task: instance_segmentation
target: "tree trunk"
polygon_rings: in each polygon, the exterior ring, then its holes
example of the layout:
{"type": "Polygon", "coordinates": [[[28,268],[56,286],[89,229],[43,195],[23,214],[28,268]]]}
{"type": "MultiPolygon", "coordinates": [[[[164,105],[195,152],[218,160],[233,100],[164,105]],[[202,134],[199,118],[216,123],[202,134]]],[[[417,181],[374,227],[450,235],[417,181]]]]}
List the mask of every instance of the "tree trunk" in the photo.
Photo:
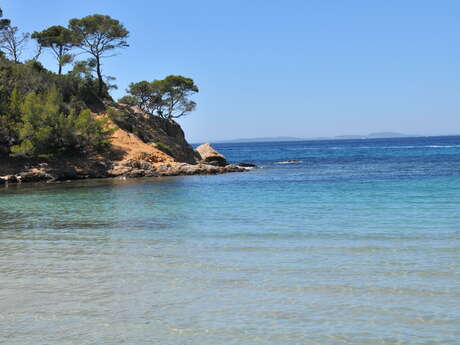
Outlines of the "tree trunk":
{"type": "Polygon", "coordinates": [[[98,95],[101,96],[102,96],[102,90],[103,84],[101,70],[100,62],[100,58],[98,55],[96,58],[96,65],[98,80],[98,95]]]}
{"type": "Polygon", "coordinates": [[[13,47],[12,51],[13,59],[16,64],[20,62],[19,61],[17,54],[17,51],[15,47],[13,47]]]}
{"type": "Polygon", "coordinates": [[[59,66],[58,70],[58,74],[61,75],[62,71],[62,64],[63,50],[62,46],[60,46],[59,51],[58,62],[59,66]]]}

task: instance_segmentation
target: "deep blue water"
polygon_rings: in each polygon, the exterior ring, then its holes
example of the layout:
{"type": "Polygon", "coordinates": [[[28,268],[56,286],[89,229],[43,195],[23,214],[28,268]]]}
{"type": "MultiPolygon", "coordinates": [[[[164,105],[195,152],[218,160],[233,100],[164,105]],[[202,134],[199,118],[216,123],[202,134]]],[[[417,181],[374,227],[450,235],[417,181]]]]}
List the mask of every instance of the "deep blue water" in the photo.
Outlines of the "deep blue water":
{"type": "Polygon", "coordinates": [[[225,144],[213,145],[231,161],[255,163],[261,167],[250,172],[211,176],[84,181],[49,185],[20,185],[0,189],[0,343],[11,344],[349,344],[459,344],[460,331],[460,137],[417,138],[225,144]],[[297,164],[281,164],[289,160],[297,160],[297,164]]]}

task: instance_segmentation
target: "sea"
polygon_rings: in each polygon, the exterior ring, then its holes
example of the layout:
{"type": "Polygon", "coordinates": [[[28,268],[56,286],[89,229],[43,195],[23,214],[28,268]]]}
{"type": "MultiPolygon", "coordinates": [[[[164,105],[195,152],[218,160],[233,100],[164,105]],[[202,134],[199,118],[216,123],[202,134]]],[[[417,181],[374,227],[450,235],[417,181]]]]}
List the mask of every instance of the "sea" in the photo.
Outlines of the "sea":
{"type": "Polygon", "coordinates": [[[11,185],[0,188],[0,344],[17,345],[125,344],[198,345],[239,344],[293,345],[298,344],[327,345],[403,344],[460,345],[460,136],[439,137],[215,144],[215,148],[233,162],[255,163],[258,167],[245,172],[211,176],[91,180],[46,184],[11,185]]]}

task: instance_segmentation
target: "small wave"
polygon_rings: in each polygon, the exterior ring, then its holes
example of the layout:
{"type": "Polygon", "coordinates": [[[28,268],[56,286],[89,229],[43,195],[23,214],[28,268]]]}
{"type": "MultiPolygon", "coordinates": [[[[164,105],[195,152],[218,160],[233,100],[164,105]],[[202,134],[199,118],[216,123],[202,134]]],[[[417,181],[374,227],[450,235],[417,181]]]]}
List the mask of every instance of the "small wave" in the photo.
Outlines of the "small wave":
{"type": "MultiPolygon", "coordinates": [[[[391,146],[381,147],[380,148],[387,149],[411,149],[416,148],[414,149],[433,148],[449,148],[460,147],[460,145],[425,145],[421,146],[391,146]]],[[[380,147],[374,147],[374,148],[378,148],[380,147]]]]}
{"type": "Polygon", "coordinates": [[[434,148],[451,148],[460,147],[460,145],[430,145],[425,147],[434,148]]]}
{"type": "Polygon", "coordinates": [[[321,147],[286,147],[288,148],[283,148],[283,150],[290,151],[294,151],[311,150],[319,150],[323,148],[321,147]]]}
{"type": "Polygon", "coordinates": [[[285,160],[287,161],[283,161],[275,162],[274,164],[300,164],[304,162],[300,160],[285,160]]]}
{"type": "Polygon", "coordinates": [[[344,150],[365,149],[377,149],[375,150],[382,149],[417,149],[436,148],[440,149],[445,148],[460,148],[460,145],[402,145],[398,146],[329,146],[307,147],[303,147],[283,148],[283,150],[290,151],[295,151],[318,150],[344,150]]]}
{"type": "Polygon", "coordinates": [[[411,145],[407,145],[405,146],[366,146],[344,147],[329,147],[329,149],[414,149],[433,148],[459,148],[460,146],[460,145],[427,145],[417,146],[411,145]]]}

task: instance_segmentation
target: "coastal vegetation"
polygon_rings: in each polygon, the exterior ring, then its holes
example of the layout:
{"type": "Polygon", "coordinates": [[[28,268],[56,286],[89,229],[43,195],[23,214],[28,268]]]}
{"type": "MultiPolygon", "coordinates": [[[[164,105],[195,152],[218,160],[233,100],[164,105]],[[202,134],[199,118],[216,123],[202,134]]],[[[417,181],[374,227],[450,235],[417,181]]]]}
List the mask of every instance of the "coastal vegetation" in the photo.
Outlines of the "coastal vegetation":
{"type": "MultiPolygon", "coordinates": [[[[11,20],[3,17],[3,13],[0,8],[0,156],[24,158],[52,158],[96,154],[107,149],[117,123],[125,121],[125,113],[113,107],[114,103],[109,91],[117,86],[111,84],[115,78],[104,74],[103,61],[119,50],[128,47],[129,32],[120,21],[107,15],[95,14],[80,18],[70,19],[67,27],[54,25],[31,34],[22,32],[11,20]],[[56,63],[56,72],[48,70],[41,62],[41,58],[46,50],[54,56],[56,63]],[[33,42],[37,48],[27,49],[33,42]]],[[[130,84],[126,95],[119,100],[120,104],[138,108],[146,114],[172,122],[177,118],[187,115],[196,108],[196,103],[189,98],[199,91],[192,79],[172,74],[161,80],[135,82],[130,84]]],[[[169,146],[158,144],[165,151],[169,151],[169,146]]]]}
{"type": "Polygon", "coordinates": [[[136,106],[150,115],[155,115],[167,119],[179,118],[186,115],[195,109],[196,103],[188,98],[199,91],[193,80],[182,76],[171,75],[162,80],[156,80],[151,82],[145,81],[130,84],[128,90],[129,96],[124,97],[119,101],[136,106]]]}

